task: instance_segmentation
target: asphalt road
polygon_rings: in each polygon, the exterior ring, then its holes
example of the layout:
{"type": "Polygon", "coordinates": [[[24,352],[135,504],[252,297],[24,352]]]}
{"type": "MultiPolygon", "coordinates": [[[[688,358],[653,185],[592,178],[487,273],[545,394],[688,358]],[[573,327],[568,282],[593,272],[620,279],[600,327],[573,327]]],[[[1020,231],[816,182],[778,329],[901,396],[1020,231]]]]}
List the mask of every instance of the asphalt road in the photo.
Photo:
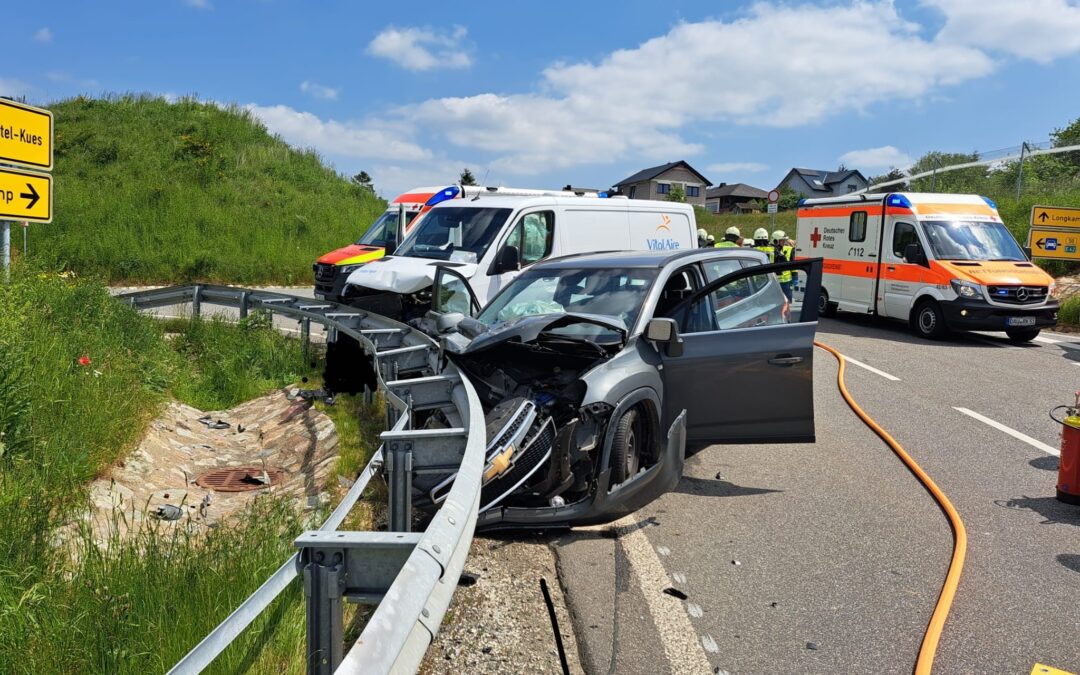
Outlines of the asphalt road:
{"type": "MultiPolygon", "coordinates": [[[[676,490],[618,524],[614,533],[600,528],[573,532],[558,541],[560,574],[574,617],[583,663],[589,673],[733,672],[910,673],[951,557],[953,535],[936,503],[892,453],[846,406],[835,387],[836,363],[829,353],[815,352],[816,444],[713,446],[688,459],[684,478],[676,490]]],[[[940,343],[916,339],[901,325],[844,315],[821,323],[817,338],[878,372],[848,363],[847,385],[859,404],[897,439],[952,500],[964,520],[969,537],[968,562],[936,657],[935,673],[1029,673],[1036,662],[1080,672],[1080,510],[1054,499],[1059,427],[1046,416],[1049,408],[1069,401],[1080,385],[1080,336],[1046,335],[1044,340],[1018,349],[995,334],[961,336],[940,343]]]]}

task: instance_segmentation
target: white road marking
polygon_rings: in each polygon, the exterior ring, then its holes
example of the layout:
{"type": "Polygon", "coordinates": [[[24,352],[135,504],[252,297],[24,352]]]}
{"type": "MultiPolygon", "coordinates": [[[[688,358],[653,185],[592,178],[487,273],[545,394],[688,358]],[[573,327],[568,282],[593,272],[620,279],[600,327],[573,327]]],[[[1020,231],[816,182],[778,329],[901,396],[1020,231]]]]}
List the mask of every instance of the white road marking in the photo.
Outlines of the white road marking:
{"type": "Polygon", "coordinates": [[[658,546],[656,549],[659,554],[665,556],[671,555],[670,554],[670,549],[664,546],[658,546]]]}
{"type": "Polygon", "coordinates": [[[714,653],[718,653],[719,649],[717,644],[711,635],[707,634],[701,637],[702,644],[704,648],[707,652],[714,653]]]}
{"type": "Polygon", "coordinates": [[[1042,451],[1055,456],[1060,456],[1060,450],[1030,437],[1022,433],[973,411],[966,408],[958,407],[953,408],[960,412],[1001,431],[1042,451]]]}
{"type": "Polygon", "coordinates": [[[687,613],[693,618],[699,618],[703,616],[703,609],[697,604],[688,602],[686,606],[687,613]]]}
{"type": "Polygon", "coordinates": [[[894,376],[888,373],[856,360],[845,354],[844,357],[847,362],[862,368],[868,371],[883,377],[891,381],[900,381],[900,378],[894,376]]]}
{"type": "Polygon", "coordinates": [[[613,523],[636,578],[662,642],[664,652],[673,672],[702,673],[714,672],[702,645],[706,637],[701,637],[702,643],[695,639],[696,633],[686,612],[681,607],[683,601],[663,593],[663,589],[670,585],[668,575],[659,557],[634,516],[629,515],[613,523]]]}
{"type": "Polygon", "coordinates": [[[685,574],[680,572],[673,572],[672,577],[675,582],[679,584],[687,584],[687,578],[685,574]]]}
{"type": "Polygon", "coordinates": [[[1034,341],[1047,344],[1058,344],[1062,340],[1053,339],[1040,335],[1033,338],[1033,342],[1034,341]]]}

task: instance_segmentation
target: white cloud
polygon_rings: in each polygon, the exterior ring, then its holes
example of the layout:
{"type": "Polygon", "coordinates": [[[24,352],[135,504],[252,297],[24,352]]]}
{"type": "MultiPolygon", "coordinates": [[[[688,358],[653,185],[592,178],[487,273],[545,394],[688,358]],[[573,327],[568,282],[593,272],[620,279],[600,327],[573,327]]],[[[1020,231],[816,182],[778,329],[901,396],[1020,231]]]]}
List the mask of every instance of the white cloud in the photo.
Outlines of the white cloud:
{"type": "Polygon", "coordinates": [[[407,139],[411,134],[410,130],[398,124],[377,121],[365,123],[339,122],[331,119],[325,121],[310,112],[298,111],[285,105],[265,106],[249,104],[244,107],[264,123],[271,132],[277,134],[295,146],[313,148],[322,154],[355,158],[368,158],[403,161],[421,161],[432,157],[430,152],[407,139]]]}
{"type": "Polygon", "coordinates": [[[408,70],[421,71],[440,69],[458,69],[467,68],[472,65],[472,58],[467,48],[462,44],[467,32],[464,26],[454,26],[449,29],[427,27],[387,28],[377,35],[367,47],[367,52],[371,55],[387,59],[408,70]]]}
{"type": "Polygon", "coordinates": [[[317,99],[328,100],[336,100],[338,97],[339,89],[304,80],[299,87],[300,91],[317,99]]]}
{"type": "Polygon", "coordinates": [[[183,0],[186,5],[193,8],[203,10],[209,10],[213,9],[213,6],[209,0],[183,0]]]}
{"type": "Polygon", "coordinates": [[[92,78],[80,79],[64,71],[54,70],[45,73],[45,77],[51,81],[56,83],[73,85],[85,88],[96,88],[100,85],[97,80],[92,78]]]}
{"type": "Polygon", "coordinates": [[[51,43],[53,39],[53,32],[47,27],[42,27],[34,33],[33,37],[34,41],[41,43],[51,43]]]}
{"type": "Polygon", "coordinates": [[[1045,64],[1056,58],[1080,52],[1080,4],[1073,0],[922,0],[923,5],[938,9],[945,15],[946,23],[937,38],[940,42],[974,47],[993,52],[1002,52],[1045,64]]]}
{"type": "Polygon", "coordinates": [[[880,147],[849,151],[839,158],[844,165],[852,168],[867,169],[878,169],[905,168],[911,165],[914,160],[906,153],[890,145],[880,147]]]}
{"type": "Polygon", "coordinates": [[[32,98],[37,90],[34,86],[17,79],[0,77],[0,96],[18,99],[25,98],[32,98]]]}
{"type": "Polygon", "coordinates": [[[715,174],[736,173],[756,173],[764,171],[768,169],[768,165],[757,162],[728,162],[724,163],[717,163],[709,165],[705,168],[706,172],[715,174]]]}

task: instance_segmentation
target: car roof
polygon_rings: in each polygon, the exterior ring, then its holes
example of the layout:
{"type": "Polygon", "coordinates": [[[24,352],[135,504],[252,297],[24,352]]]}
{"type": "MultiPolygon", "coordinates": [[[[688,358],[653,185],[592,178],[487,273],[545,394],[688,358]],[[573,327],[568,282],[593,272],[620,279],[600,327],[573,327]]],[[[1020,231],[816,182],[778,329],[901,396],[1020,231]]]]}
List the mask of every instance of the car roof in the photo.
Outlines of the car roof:
{"type": "Polygon", "coordinates": [[[570,255],[549,259],[535,264],[530,269],[534,270],[553,269],[661,268],[676,262],[693,262],[698,259],[710,258],[718,256],[729,257],[750,257],[765,261],[765,254],[754,249],[740,248],[696,248],[660,251],[647,250],[594,252],[570,255]]]}

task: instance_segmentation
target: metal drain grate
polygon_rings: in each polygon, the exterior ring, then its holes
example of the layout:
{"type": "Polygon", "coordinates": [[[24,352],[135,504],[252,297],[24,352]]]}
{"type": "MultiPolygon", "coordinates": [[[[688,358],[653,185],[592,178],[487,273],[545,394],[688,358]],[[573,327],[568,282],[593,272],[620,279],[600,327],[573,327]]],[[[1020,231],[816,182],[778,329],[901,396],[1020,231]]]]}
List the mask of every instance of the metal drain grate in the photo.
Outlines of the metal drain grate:
{"type": "Polygon", "coordinates": [[[201,475],[196,478],[196,484],[203,488],[221,492],[240,492],[260,489],[275,485],[281,481],[285,474],[285,470],[274,468],[264,468],[256,466],[241,466],[239,467],[226,467],[212,470],[201,475]]]}

